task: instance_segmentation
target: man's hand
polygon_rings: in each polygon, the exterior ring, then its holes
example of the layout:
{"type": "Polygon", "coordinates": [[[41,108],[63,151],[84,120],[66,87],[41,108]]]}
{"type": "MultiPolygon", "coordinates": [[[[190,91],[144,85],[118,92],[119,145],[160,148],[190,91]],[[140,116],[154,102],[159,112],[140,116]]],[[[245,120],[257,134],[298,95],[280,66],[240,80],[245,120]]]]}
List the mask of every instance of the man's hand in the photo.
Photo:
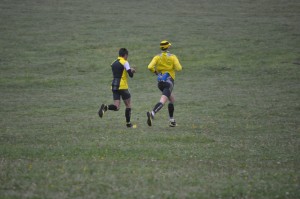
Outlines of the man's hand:
{"type": "Polygon", "coordinates": [[[132,73],[136,73],[136,69],[135,69],[131,67],[131,71],[132,73]]]}

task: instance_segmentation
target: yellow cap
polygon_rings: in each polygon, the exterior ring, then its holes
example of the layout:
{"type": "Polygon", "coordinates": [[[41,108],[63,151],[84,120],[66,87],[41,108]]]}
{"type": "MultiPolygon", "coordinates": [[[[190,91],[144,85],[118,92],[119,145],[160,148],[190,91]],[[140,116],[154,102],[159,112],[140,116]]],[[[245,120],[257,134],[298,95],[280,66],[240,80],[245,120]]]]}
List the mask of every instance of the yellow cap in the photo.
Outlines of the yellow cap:
{"type": "Polygon", "coordinates": [[[171,43],[166,40],[164,40],[160,42],[160,49],[165,50],[169,48],[170,45],[171,47],[171,43]]]}

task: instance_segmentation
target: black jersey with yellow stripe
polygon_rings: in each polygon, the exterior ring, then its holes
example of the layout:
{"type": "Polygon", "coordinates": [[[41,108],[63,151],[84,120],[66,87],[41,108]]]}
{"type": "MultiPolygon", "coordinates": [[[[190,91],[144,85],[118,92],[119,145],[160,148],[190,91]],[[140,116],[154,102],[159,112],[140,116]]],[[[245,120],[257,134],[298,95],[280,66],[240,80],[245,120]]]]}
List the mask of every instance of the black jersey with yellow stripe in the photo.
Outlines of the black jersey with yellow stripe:
{"type": "Polygon", "coordinates": [[[118,57],[118,59],[114,61],[111,65],[113,76],[112,86],[112,90],[121,90],[128,89],[127,75],[127,71],[129,74],[131,78],[133,75],[131,72],[130,67],[128,68],[126,72],[126,68],[124,66],[127,61],[122,57],[118,57]]]}

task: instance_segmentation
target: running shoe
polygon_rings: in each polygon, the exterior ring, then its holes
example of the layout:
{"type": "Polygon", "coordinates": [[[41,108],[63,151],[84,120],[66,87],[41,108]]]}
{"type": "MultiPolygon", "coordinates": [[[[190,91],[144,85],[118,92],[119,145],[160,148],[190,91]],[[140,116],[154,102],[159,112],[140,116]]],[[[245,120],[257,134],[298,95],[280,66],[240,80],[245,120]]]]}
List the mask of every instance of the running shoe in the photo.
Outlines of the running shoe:
{"type": "Polygon", "coordinates": [[[176,127],[177,125],[175,119],[170,119],[169,122],[169,126],[172,127],[176,127]]]}
{"type": "Polygon", "coordinates": [[[152,112],[147,112],[147,122],[148,126],[152,126],[152,121],[153,117],[151,113],[152,112]]]}
{"type": "Polygon", "coordinates": [[[98,112],[99,117],[102,118],[104,114],[108,109],[108,106],[104,104],[102,104],[98,112]]]}

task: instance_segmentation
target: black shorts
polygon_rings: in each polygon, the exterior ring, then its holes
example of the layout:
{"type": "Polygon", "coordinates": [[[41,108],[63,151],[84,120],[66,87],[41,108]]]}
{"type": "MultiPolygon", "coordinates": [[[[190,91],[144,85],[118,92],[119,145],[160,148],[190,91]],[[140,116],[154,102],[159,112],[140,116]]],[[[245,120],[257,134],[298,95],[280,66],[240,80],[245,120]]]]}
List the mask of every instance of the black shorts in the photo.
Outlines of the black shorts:
{"type": "Polygon", "coordinates": [[[172,79],[167,79],[169,80],[165,81],[158,82],[158,88],[163,92],[161,93],[169,98],[171,95],[174,85],[174,80],[172,79]]]}
{"type": "Polygon", "coordinates": [[[113,94],[113,100],[120,100],[121,96],[123,100],[127,100],[127,99],[131,98],[131,95],[128,89],[123,89],[125,90],[112,90],[113,94]]]}

